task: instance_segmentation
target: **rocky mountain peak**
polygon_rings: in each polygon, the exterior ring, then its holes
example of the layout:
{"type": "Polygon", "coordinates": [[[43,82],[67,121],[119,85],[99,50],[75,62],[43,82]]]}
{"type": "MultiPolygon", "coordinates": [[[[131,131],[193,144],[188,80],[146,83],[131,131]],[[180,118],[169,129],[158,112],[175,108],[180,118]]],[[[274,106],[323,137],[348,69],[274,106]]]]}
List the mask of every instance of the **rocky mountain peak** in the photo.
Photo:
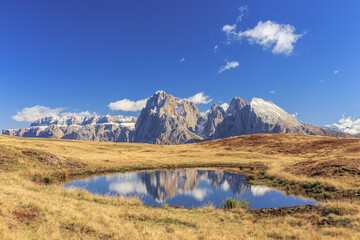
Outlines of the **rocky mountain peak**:
{"type": "Polygon", "coordinates": [[[299,121],[295,119],[292,115],[288,113],[270,101],[266,101],[260,98],[253,98],[250,103],[251,109],[256,115],[256,116],[262,118],[263,123],[274,124],[285,124],[289,126],[296,127],[298,127],[302,125],[299,121]]]}
{"type": "Polygon", "coordinates": [[[143,115],[143,112],[147,114],[155,115],[160,118],[164,116],[164,115],[169,116],[171,116],[175,114],[177,105],[176,100],[172,95],[167,94],[163,91],[157,91],[154,95],[149,98],[146,104],[146,106],[141,112],[143,115]]]}
{"type": "Polygon", "coordinates": [[[226,115],[225,112],[222,107],[217,104],[213,104],[209,112],[208,113],[204,122],[202,133],[201,135],[205,137],[203,138],[210,139],[215,139],[215,135],[218,125],[222,123],[226,115]]]}
{"type": "Polygon", "coordinates": [[[63,126],[83,126],[93,124],[123,124],[127,123],[132,124],[130,123],[135,124],[137,117],[117,116],[106,115],[104,116],[99,116],[95,115],[95,116],[86,117],[82,116],[67,116],[53,117],[55,116],[41,118],[31,123],[30,127],[40,127],[40,126],[44,127],[52,125],[63,126]]]}
{"type": "Polygon", "coordinates": [[[219,105],[215,103],[216,104],[213,104],[210,110],[207,115],[207,118],[210,119],[216,118],[221,117],[219,116],[225,117],[226,114],[225,113],[224,109],[219,105]]]}
{"type": "Polygon", "coordinates": [[[230,116],[236,115],[236,113],[240,112],[242,108],[249,105],[248,101],[244,99],[238,97],[234,97],[230,103],[229,107],[226,112],[227,115],[230,116]]]}
{"type": "Polygon", "coordinates": [[[163,143],[170,143],[182,141],[187,141],[195,139],[202,139],[194,133],[201,118],[201,114],[198,108],[193,102],[183,99],[179,99],[162,91],[158,91],[153,96],[148,99],[146,106],[141,112],[136,127],[135,140],[136,142],[163,143]]]}
{"type": "Polygon", "coordinates": [[[238,97],[233,98],[226,112],[217,104],[213,104],[204,118],[195,104],[187,99],[179,99],[163,91],[158,91],[149,98],[138,119],[136,117],[114,116],[107,115],[103,116],[74,116],[44,117],[33,122],[30,127],[17,130],[5,129],[1,132],[7,135],[27,137],[37,137],[71,139],[97,141],[134,142],[161,144],[177,144],[249,134],[260,133],[284,133],[318,135],[340,137],[360,137],[360,134],[356,135],[328,129],[324,129],[313,125],[300,123],[296,118],[270,101],[266,101],[260,98],[253,98],[250,102],[238,97]]]}

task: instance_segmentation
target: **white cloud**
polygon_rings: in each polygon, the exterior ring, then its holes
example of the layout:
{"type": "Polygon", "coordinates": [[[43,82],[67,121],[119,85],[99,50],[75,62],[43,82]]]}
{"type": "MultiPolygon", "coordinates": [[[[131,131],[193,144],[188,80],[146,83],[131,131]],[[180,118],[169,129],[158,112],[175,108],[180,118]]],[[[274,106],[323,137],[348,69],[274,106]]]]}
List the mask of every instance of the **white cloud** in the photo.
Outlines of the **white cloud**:
{"type": "Polygon", "coordinates": [[[305,34],[295,34],[295,27],[291,25],[287,24],[279,24],[275,22],[269,20],[265,22],[259,21],[257,25],[253,29],[249,29],[245,31],[236,32],[236,24],[232,25],[225,25],[222,30],[225,32],[229,41],[236,40],[240,40],[244,38],[248,40],[251,45],[255,43],[261,45],[265,49],[272,48],[272,54],[278,54],[291,55],[293,51],[294,46],[298,39],[305,34]]]}
{"type": "Polygon", "coordinates": [[[180,59],[179,62],[184,62],[186,59],[184,57],[180,59]]]}
{"type": "Polygon", "coordinates": [[[147,101],[147,99],[137,100],[139,101],[133,101],[129,99],[125,99],[115,102],[111,102],[108,106],[111,110],[115,111],[119,110],[124,111],[130,111],[134,112],[142,110],[145,106],[147,101]]]}
{"type": "Polygon", "coordinates": [[[249,10],[248,12],[248,6],[242,6],[239,8],[240,14],[237,18],[236,22],[241,22],[243,17],[244,17],[245,14],[248,14],[249,10]]]}
{"type": "Polygon", "coordinates": [[[340,119],[338,123],[335,123],[330,125],[326,125],[326,127],[333,129],[342,131],[347,133],[354,134],[360,133],[360,119],[354,119],[351,117],[344,118],[346,117],[344,116],[340,119]]]}
{"type": "Polygon", "coordinates": [[[324,82],[324,80],[319,80],[318,82],[319,84],[323,84],[324,82]]]}
{"type": "Polygon", "coordinates": [[[15,120],[15,121],[24,122],[33,122],[38,119],[45,117],[54,116],[54,117],[58,116],[60,112],[64,110],[64,108],[55,108],[53,109],[49,107],[39,106],[41,105],[37,105],[33,107],[26,107],[24,108],[11,118],[15,120]]]}
{"type": "Polygon", "coordinates": [[[179,189],[179,193],[181,194],[193,196],[195,198],[199,201],[205,200],[203,199],[209,194],[213,192],[209,189],[207,188],[197,188],[191,191],[184,191],[181,189],[179,189]]]}
{"type": "Polygon", "coordinates": [[[339,70],[334,70],[334,73],[335,75],[339,73],[339,70]]]}
{"type": "Polygon", "coordinates": [[[221,73],[228,70],[233,68],[237,68],[239,65],[240,64],[236,61],[231,61],[233,62],[227,62],[225,66],[221,66],[218,72],[219,73],[221,73]]]}
{"type": "Polygon", "coordinates": [[[222,185],[222,187],[226,192],[229,188],[230,190],[230,185],[227,181],[226,179],[222,185]]]}
{"type": "Polygon", "coordinates": [[[298,114],[297,112],[293,114],[290,114],[295,118],[297,118],[298,114]]]}
{"type": "Polygon", "coordinates": [[[214,100],[212,99],[208,99],[210,98],[209,96],[205,96],[204,93],[205,92],[202,92],[198,93],[193,96],[188,98],[187,100],[191,101],[196,104],[207,104],[214,100]]]}
{"type": "Polygon", "coordinates": [[[229,104],[228,103],[224,103],[219,106],[222,107],[224,111],[227,111],[228,107],[229,109],[229,104]]]}
{"type": "Polygon", "coordinates": [[[275,90],[270,90],[269,93],[271,94],[275,94],[275,90]]]}
{"type": "Polygon", "coordinates": [[[273,190],[265,186],[251,186],[251,191],[252,195],[259,197],[264,195],[268,192],[273,190]]]}
{"type": "Polygon", "coordinates": [[[227,38],[229,41],[232,40],[234,35],[236,35],[236,24],[232,24],[234,25],[224,25],[222,29],[222,31],[226,33],[227,37],[227,38]]]}
{"type": "Polygon", "coordinates": [[[219,45],[215,45],[214,48],[214,52],[216,53],[217,52],[219,47],[217,46],[219,45]]]}
{"type": "Polygon", "coordinates": [[[121,182],[111,182],[109,185],[109,190],[112,191],[116,192],[120,195],[129,195],[142,194],[146,194],[147,192],[146,186],[141,182],[139,181],[135,182],[131,181],[125,181],[121,182]]]}
{"type": "Polygon", "coordinates": [[[207,114],[211,111],[209,110],[204,111],[206,112],[201,112],[201,116],[204,118],[206,118],[207,114]]]}

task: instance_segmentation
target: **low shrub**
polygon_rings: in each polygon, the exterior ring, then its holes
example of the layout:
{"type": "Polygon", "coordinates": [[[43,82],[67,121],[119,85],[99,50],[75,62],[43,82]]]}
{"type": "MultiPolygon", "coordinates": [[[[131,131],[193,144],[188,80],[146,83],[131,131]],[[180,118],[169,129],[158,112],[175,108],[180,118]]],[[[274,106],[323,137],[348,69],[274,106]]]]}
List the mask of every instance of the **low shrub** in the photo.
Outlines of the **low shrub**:
{"type": "Polygon", "coordinates": [[[53,182],[52,178],[48,177],[45,177],[43,180],[45,184],[49,184],[53,183],[53,182]]]}
{"type": "Polygon", "coordinates": [[[227,201],[222,203],[222,207],[225,209],[233,209],[237,208],[248,209],[249,201],[247,200],[238,200],[230,198],[229,198],[226,200],[227,201]]]}
{"type": "Polygon", "coordinates": [[[246,178],[247,181],[255,180],[255,176],[253,175],[248,175],[246,178]]]}
{"type": "Polygon", "coordinates": [[[324,189],[326,190],[324,191],[335,192],[336,188],[334,186],[328,185],[327,186],[326,185],[324,189]]]}
{"type": "Polygon", "coordinates": [[[323,192],[323,197],[324,199],[328,199],[332,198],[332,194],[330,193],[325,192],[324,194],[323,192]]]}

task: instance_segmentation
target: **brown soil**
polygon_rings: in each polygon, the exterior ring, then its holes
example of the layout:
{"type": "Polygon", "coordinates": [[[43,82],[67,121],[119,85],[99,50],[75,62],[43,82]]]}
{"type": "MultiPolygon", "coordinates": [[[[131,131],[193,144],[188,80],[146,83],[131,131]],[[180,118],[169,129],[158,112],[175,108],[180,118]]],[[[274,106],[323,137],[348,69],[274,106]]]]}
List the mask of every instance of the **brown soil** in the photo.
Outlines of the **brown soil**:
{"type": "Polygon", "coordinates": [[[27,224],[25,225],[29,225],[39,217],[39,210],[29,209],[20,208],[13,211],[13,214],[18,221],[27,224]]]}
{"type": "Polygon", "coordinates": [[[317,205],[303,205],[305,206],[287,207],[274,208],[256,209],[251,209],[247,211],[258,218],[281,217],[283,217],[289,215],[293,215],[297,213],[309,213],[311,212],[316,213],[320,213],[322,209],[321,210],[321,206],[317,205]]]}
{"type": "Polygon", "coordinates": [[[270,151],[273,152],[298,155],[297,154],[313,153],[317,153],[321,150],[332,151],[341,149],[342,150],[346,150],[345,152],[349,152],[353,153],[360,152],[360,147],[354,147],[347,149],[346,148],[352,144],[360,143],[359,139],[345,139],[339,138],[335,139],[333,138],[317,140],[312,140],[310,136],[303,136],[310,138],[311,141],[291,141],[293,137],[292,135],[280,134],[254,134],[252,135],[216,140],[212,141],[208,141],[200,143],[209,147],[224,147],[224,149],[229,151],[236,150],[244,150],[251,149],[251,151],[255,151],[256,148],[259,147],[266,153],[270,151]]]}
{"type": "MultiPolygon", "coordinates": [[[[264,209],[251,209],[247,211],[252,214],[255,218],[255,222],[259,221],[260,219],[267,218],[281,217],[290,216],[295,216],[296,218],[300,218],[310,220],[314,225],[321,226],[339,226],[346,227],[350,226],[351,222],[348,218],[344,218],[338,217],[336,220],[332,217],[328,217],[329,213],[321,206],[317,205],[307,205],[303,206],[287,207],[264,209]],[[316,217],[313,217],[315,213],[316,217]]],[[[339,216],[343,214],[332,213],[339,216]]]]}
{"type": "Polygon", "coordinates": [[[323,161],[317,160],[310,160],[303,162],[298,163],[292,166],[287,168],[287,171],[299,175],[304,175],[312,177],[315,176],[331,177],[332,176],[356,175],[360,175],[360,159],[337,159],[335,160],[327,160],[323,161]]]}
{"type": "Polygon", "coordinates": [[[53,155],[48,153],[42,152],[31,151],[27,150],[28,151],[21,151],[22,154],[29,157],[32,157],[38,160],[38,161],[50,166],[59,168],[60,167],[75,167],[79,166],[79,164],[70,162],[66,159],[63,157],[53,155]]]}

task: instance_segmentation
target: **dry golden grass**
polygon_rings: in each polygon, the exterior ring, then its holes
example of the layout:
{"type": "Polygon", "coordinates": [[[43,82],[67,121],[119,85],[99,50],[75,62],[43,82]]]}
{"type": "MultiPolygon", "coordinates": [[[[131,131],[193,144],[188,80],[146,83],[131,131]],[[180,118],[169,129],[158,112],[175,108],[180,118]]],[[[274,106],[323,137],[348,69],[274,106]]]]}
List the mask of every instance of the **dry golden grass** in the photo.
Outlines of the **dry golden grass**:
{"type": "Polygon", "coordinates": [[[268,239],[360,239],[360,206],[358,193],[360,189],[359,161],[360,157],[360,139],[340,139],[312,136],[273,134],[263,134],[237,137],[200,143],[172,146],[163,146],[142,144],[85,142],[60,140],[16,138],[0,135],[0,239],[268,239]],[[96,196],[83,191],[65,189],[57,184],[45,184],[44,181],[55,182],[60,179],[91,173],[122,171],[126,170],[194,166],[214,166],[221,164],[225,167],[247,165],[255,176],[264,175],[261,165],[266,166],[265,177],[257,180],[266,184],[277,185],[280,178],[282,188],[287,184],[291,188],[307,183],[317,183],[336,187],[336,193],[321,206],[308,210],[301,208],[259,211],[229,210],[220,210],[209,207],[190,210],[170,207],[156,208],[143,206],[139,200],[96,196]],[[350,191],[354,193],[347,196],[341,193],[350,191]]]}

